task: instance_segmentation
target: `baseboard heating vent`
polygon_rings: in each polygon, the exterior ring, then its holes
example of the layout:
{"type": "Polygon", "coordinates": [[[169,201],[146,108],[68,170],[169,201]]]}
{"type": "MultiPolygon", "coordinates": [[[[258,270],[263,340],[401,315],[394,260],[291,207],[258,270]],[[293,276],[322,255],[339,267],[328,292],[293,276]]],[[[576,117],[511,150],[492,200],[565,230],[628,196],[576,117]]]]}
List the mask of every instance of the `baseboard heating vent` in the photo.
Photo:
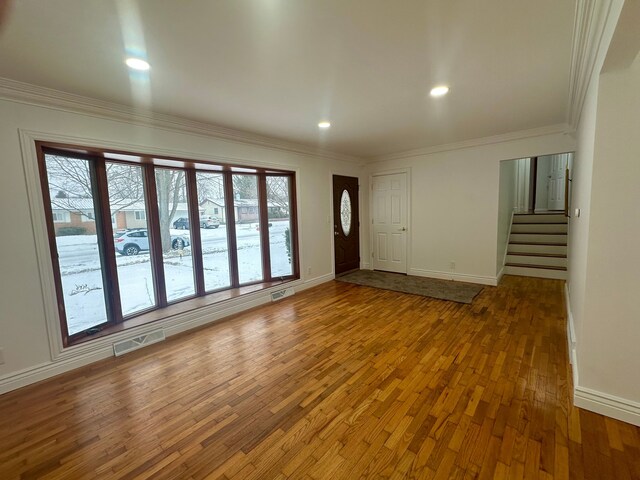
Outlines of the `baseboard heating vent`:
{"type": "Polygon", "coordinates": [[[140,335],[136,337],[124,340],[113,344],[113,347],[115,356],[119,356],[124,354],[141,348],[145,346],[165,340],[165,335],[164,330],[158,330],[140,335]]]}
{"type": "Polygon", "coordinates": [[[288,297],[294,295],[295,291],[293,288],[287,288],[282,290],[276,291],[271,293],[271,298],[272,302],[274,302],[283,298],[288,297]]]}

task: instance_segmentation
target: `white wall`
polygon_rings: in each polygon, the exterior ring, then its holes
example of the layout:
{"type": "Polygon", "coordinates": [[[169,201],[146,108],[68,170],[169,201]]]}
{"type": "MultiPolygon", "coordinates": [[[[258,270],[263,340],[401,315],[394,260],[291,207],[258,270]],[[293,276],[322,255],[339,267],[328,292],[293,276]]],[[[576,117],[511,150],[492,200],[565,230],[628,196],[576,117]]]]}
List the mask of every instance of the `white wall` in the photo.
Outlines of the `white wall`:
{"type": "Polygon", "coordinates": [[[640,350],[637,344],[640,337],[640,306],[637,301],[640,284],[640,253],[637,248],[640,231],[640,161],[640,138],[637,133],[640,122],[640,32],[637,27],[640,16],[640,3],[614,0],[610,19],[605,28],[577,130],[578,147],[573,163],[571,188],[569,234],[568,305],[573,344],[574,400],[576,405],[635,424],[640,426],[640,350]],[[607,71],[602,73],[603,63],[607,71]]]}
{"type": "Polygon", "coordinates": [[[572,136],[561,134],[551,134],[479,146],[439,152],[412,155],[405,158],[380,159],[369,166],[370,174],[404,168],[410,169],[412,210],[409,230],[411,250],[409,254],[409,274],[495,284],[496,280],[500,170],[500,161],[568,151],[573,151],[575,144],[572,136]],[[455,273],[451,271],[450,265],[452,261],[456,263],[455,273]]]}
{"type": "MultiPolygon", "coordinates": [[[[297,170],[300,233],[301,269],[304,282],[330,279],[333,271],[331,213],[331,173],[359,176],[363,170],[358,164],[216,138],[211,136],[187,133],[105,118],[96,113],[84,114],[0,99],[0,143],[2,147],[2,174],[0,178],[0,223],[3,227],[3,248],[0,252],[0,268],[2,283],[0,290],[0,348],[4,349],[5,364],[0,365],[0,392],[108,355],[108,345],[94,355],[87,354],[74,363],[70,360],[59,368],[54,366],[45,317],[47,305],[40,283],[34,233],[30,213],[19,134],[19,129],[54,135],[77,137],[77,143],[91,144],[95,142],[119,143],[123,150],[147,151],[151,149],[161,149],[179,156],[201,155],[229,162],[242,162],[248,164],[269,164],[297,170]]],[[[368,258],[368,231],[366,222],[362,222],[362,257],[368,258]]],[[[361,188],[361,214],[368,211],[367,188],[361,188]]],[[[368,180],[362,176],[360,183],[366,185],[368,180]]],[[[238,300],[236,310],[244,305],[238,300]]],[[[174,332],[181,327],[173,325],[174,332]]]]}
{"type": "Polygon", "coordinates": [[[496,273],[499,275],[504,266],[505,255],[508,247],[509,235],[513,211],[517,203],[519,162],[524,159],[500,162],[499,183],[498,227],[497,240],[496,273]]]}
{"type": "Polygon", "coordinates": [[[640,403],[640,349],[637,344],[640,337],[640,303],[637,298],[640,288],[640,176],[640,60],[632,68],[600,75],[592,182],[587,263],[587,277],[584,299],[584,317],[578,351],[581,386],[640,403]]]}
{"type": "Polygon", "coordinates": [[[591,84],[586,97],[581,118],[577,131],[577,149],[573,158],[573,167],[571,171],[571,209],[568,230],[568,274],[567,285],[571,307],[574,341],[580,341],[584,312],[585,290],[587,274],[587,257],[589,242],[589,231],[591,192],[595,137],[598,85],[597,76],[591,84]],[[581,212],[576,216],[576,208],[581,212]]]}

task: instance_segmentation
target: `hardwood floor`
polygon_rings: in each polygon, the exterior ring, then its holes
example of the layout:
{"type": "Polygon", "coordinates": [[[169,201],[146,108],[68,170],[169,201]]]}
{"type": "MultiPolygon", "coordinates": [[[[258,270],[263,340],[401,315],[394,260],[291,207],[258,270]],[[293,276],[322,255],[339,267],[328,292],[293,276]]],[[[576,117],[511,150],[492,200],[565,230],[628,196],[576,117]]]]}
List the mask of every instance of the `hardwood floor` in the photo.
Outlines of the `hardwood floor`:
{"type": "Polygon", "coordinates": [[[25,478],[52,479],[108,478],[247,479],[296,478],[315,479],[404,478],[640,479],[640,429],[570,406],[571,376],[567,360],[562,281],[505,276],[500,287],[485,287],[471,306],[334,282],[122,357],[110,359],[0,397],[0,479],[25,478]]]}

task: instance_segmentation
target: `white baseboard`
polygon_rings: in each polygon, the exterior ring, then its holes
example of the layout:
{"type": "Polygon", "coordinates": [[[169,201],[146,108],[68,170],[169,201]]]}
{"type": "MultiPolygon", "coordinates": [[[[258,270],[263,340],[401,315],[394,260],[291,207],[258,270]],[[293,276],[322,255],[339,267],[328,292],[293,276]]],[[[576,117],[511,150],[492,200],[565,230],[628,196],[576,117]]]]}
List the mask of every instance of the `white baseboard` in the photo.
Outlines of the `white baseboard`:
{"type": "Polygon", "coordinates": [[[565,283],[565,299],[567,315],[567,336],[569,359],[572,371],[574,388],[573,397],[575,406],[638,426],[640,426],[640,403],[588,388],[579,385],[579,371],[577,351],[577,342],[574,319],[572,312],[568,285],[565,283]]]}
{"type": "MultiPolygon", "coordinates": [[[[133,329],[128,333],[105,337],[91,347],[91,343],[87,344],[88,348],[79,351],[75,354],[66,356],[5,375],[0,378],[0,394],[8,392],[113,356],[113,350],[112,343],[123,337],[135,335],[160,328],[164,329],[165,335],[169,337],[185,331],[219,321],[231,315],[271,302],[271,292],[282,287],[278,286],[238,298],[189,311],[152,324],[146,327],[133,329]]],[[[331,273],[303,281],[299,280],[286,285],[299,292],[332,280],[335,276],[331,273]]]]}
{"type": "Polygon", "coordinates": [[[297,291],[302,291],[308,289],[335,279],[335,273],[330,273],[312,279],[306,280],[302,284],[295,287],[297,291]]]}
{"type": "Polygon", "coordinates": [[[496,284],[497,286],[500,282],[504,274],[505,269],[504,264],[503,266],[498,273],[497,277],[496,278],[496,284]]]}
{"type": "Polygon", "coordinates": [[[360,268],[364,270],[371,270],[371,264],[367,262],[362,262],[360,268]]]}
{"type": "Polygon", "coordinates": [[[638,426],[640,426],[640,403],[583,387],[577,385],[574,392],[574,402],[575,406],[582,408],[638,426]]]}
{"type": "Polygon", "coordinates": [[[568,359],[572,367],[573,384],[574,388],[578,385],[579,373],[577,359],[577,349],[574,320],[571,308],[571,305],[569,293],[569,288],[567,283],[565,283],[564,288],[567,319],[567,333],[568,359]]]}
{"type": "Polygon", "coordinates": [[[459,273],[446,272],[411,268],[408,273],[412,275],[420,276],[439,279],[450,280],[495,286],[499,283],[497,277],[487,276],[482,276],[459,273]]]}

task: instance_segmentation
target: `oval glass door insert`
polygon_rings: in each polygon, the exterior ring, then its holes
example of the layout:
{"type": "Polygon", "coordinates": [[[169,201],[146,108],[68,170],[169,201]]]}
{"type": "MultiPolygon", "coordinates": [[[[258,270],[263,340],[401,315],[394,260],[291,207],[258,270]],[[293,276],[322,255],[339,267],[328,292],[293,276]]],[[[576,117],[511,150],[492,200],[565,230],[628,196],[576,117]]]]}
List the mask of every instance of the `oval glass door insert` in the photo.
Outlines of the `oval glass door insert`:
{"type": "Polygon", "coordinates": [[[340,208],[340,214],[341,226],[345,236],[348,236],[350,232],[352,215],[351,208],[351,199],[349,193],[345,188],[342,193],[341,197],[340,208]]]}

